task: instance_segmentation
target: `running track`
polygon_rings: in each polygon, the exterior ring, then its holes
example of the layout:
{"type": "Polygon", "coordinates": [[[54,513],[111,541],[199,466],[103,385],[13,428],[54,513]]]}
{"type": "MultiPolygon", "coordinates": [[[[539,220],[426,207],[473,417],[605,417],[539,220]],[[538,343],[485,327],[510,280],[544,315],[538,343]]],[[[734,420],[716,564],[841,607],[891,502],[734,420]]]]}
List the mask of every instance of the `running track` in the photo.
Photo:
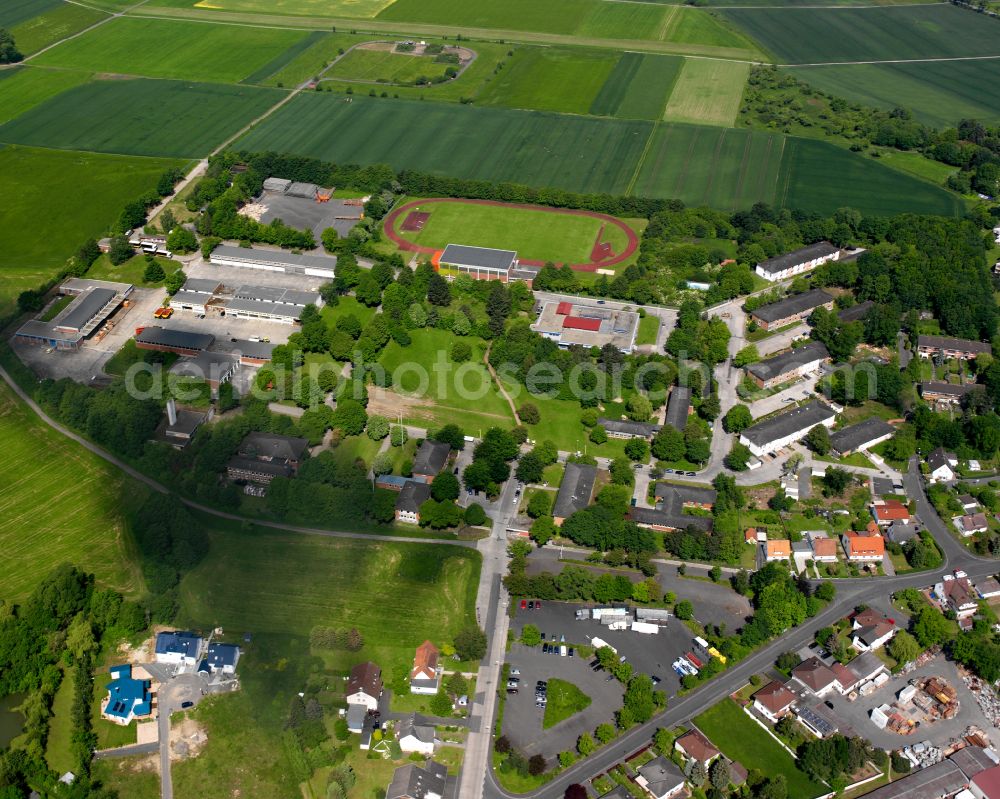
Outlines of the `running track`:
{"type": "MultiPolygon", "coordinates": [[[[512,203],[498,201],[460,198],[433,198],[409,202],[391,211],[385,220],[384,231],[388,238],[404,251],[433,255],[437,248],[418,245],[406,239],[396,230],[397,222],[403,221],[408,213],[416,208],[437,203],[463,203],[521,209],[590,217],[609,225],[614,225],[623,231],[627,239],[627,244],[623,252],[598,263],[593,262],[569,265],[573,270],[591,272],[616,265],[628,259],[637,251],[639,243],[638,237],[632,229],[620,220],[609,215],[588,210],[559,208],[540,205],[512,203]]],[[[523,259],[518,259],[521,264],[540,267],[545,265],[546,261],[523,259]]]]}

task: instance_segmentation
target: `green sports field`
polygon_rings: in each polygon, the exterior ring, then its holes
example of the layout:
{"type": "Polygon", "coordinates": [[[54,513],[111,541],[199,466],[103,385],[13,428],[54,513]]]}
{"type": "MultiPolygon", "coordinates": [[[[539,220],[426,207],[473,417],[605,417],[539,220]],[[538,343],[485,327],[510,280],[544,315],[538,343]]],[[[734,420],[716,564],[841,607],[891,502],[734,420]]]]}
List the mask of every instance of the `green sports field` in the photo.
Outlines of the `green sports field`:
{"type": "MultiPolygon", "coordinates": [[[[521,259],[565,263],[586,263],[590,261],[591,251],[604,222],[594,217],[504,206],[457,202],[433,202],[412,209],[431,213],[422,231],[408,232],[399,230],[407,215],[401,217],[395,229],[404,239],[421,246],[442,250],[448,243],[516,250],[521,259]]],[[[607,224],[602,240],[611,243],[616,254],[624,251],[627,245],[627,236],[623,230],[607,224]]]]}
{"type": "Polygon", "coordinates": [[[910,109],[916,118],[928,125],[940,128],[953,126],[964,117],[990,123],[1000,120],[1000,59],[990,60],[933,62],[927,63],[842,65],[790,69],[796,77],[828,93],[856,102],[888,110],[898,107],[910,109]]]}
{"type": "Polygon", "coordinates": [[[0,441],[5,455],[0,464],[0,515],[5,521],[0,527],[0,545],[4,554],[0,562],[0,595],[7,601],[22,601],[56,565],[67,561],[94,573],[102,584],[135,596],[143,590],[143,582],[133,557],[133,544],[124,519],[123,507],[142,495],[143,489],[125,478],[122,473],[47,426],[16,399],[6,384],[0,384],[0,441]]]}
{"type": "Polygon", "coordinates": [[[50,279],[66,260],[87,238],[100,236],[115,221],[124,203],[155,187],[158,176],[170,166],[183,166],[183,162],[163,159],[138,158],[20,147],[0,148],[0,214],[0,239],[5,243],[0,296],[0,314],[8,312],[20,291],[36,287],[50,279]]]}
{"type": "Polygon", "coordinates": [[[750,67],[747,63],[698,59],[686,59],[666,106],[663,118],[669,121],[728,126],[732,126],[736,119],[750,67]]]}
{"type": "Polygon", "coordinates": [[[201,157],[275,103],[281,96],[280,90],[242,86],[141,79],[99,81],[78,86],[62,93],[0,127],[0,142],[56,148],[150,156],[201,157]]]}
{"type": "Polygon", "coordinates": [[[505,106],[514,108],[559,111],[578,114],[586,114],[615,67],[617,59],[612,52],[601,50],[576,50],[552,48],[522,48],[516,52],[508,65],[476,100],[479,106],[505,106]]]}
{"type": "Polygon", "coordinates": [[[657,120],[661,117],[666,103],[684,63],[684,58],[673,56],[645,54],[628,52],[621,56],[588,110],[590,114],[623,118],[657,120]]]}
{"type": "Polygon", "coordinates": [[[59,5],[22,22],[11,29],[19,50],[27,56],[37,52],[45,47],[66,37],[72,35],[108,18],[107,13],[74,3],[60,3],[59,5]]]}
{"type": "Polygon", "coordinates": [[[64,91],[87,81],[91,77],[87,73],[74,71],[39,69],[28,67],[18,68],[0,71],[0,124],[8,121],[64,91]]]}
{"type": "Polygon", "coordinates": [[[221,83],[239,81],[284,53],[307,36],[301,31],[123,17],[112,21],[50,50],[37,59],[37,64],[127,75],[211,81],[221,83]]]}
{"type": "Polygon", "coordinates": [[[435,62],[434,57],[394,53],[389,49],[368,49],[356,48],[347,53],[334,64],[324,77],[393,84],[411,84],[421,78],[432,79],[443,76],[449,64],[435,62]]]}
{"type": "Polygon", "coordinates": [[[917,59],[1000,55],[1000,22],[948,4],[858,8],[785,8],[727,9],[721,12],[785,64],[807,64],[872,60],[917,59]]]}

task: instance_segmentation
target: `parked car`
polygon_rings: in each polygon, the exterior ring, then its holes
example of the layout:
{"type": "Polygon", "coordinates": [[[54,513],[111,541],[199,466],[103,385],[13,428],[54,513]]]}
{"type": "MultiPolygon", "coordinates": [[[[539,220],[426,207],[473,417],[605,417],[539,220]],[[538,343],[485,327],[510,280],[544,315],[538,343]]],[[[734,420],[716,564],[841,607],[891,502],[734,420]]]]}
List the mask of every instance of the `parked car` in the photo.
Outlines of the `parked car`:
{"type": "Polygon", "coordinates": [[[528,609],[531,610],[535,609],[535,602],[533,601],[529,601],[528,604],[528,609]]]}
{"type": "Polygon", "coordinates": [[[523,599],[522,599],[520,603],[520,608],[522,609],[526,609],[527,607],[527,601],[523,599]]]}
{"type": "Polygon", "coordinates": [[[520,669],[515,667],[510,670],[510,675],[514,676],[518,676],[521,674],[520,669]]]}
{"type": "Polygon", "coordinates": [[[518,688],[514,687],[508,687],[507,690],[507,694],[511,695],[516,694],[520,693],[519,692],[518,688]]]}
{"type": "Polygon", "coordinates": [[[696,476],[697,473],[693,471],[688,471],[684,473],[687,476],[696,476]]]}
{"type": "Polygon", "coordinates": [[[651,680],[654,685],[657,685],[662,681],[660,677],[655,675],[651,675],[651,680]]]}
{"type": "Polygon", "coordinates": [[[542,602],[540,601],[536,601],[535,604],[535,609],[541,609],[542,607],[542,602]]]}
{"type": "Polygon", "coordinates": [[[575,651],[573,647],[570,647],[568,651],[568,656],[570,657],[574,657],[575,655],[575,651]]]}
{"type": "Polygon", "coordinates": [[[184,701],[186,702],[182,702],[181,707],[183,709],[193,707],[194,703],[191,701],[184,701]]]}

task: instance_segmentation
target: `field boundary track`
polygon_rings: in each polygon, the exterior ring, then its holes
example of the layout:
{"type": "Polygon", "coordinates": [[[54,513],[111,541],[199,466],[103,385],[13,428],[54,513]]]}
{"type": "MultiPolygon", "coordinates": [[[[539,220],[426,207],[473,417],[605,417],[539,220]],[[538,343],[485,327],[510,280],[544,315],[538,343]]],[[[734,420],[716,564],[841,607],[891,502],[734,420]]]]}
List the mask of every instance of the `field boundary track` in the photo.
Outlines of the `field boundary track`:
{"type": "MultiPolygon", "coordinates": [[[[625,233],[627,240],[626,246],[623,251],[604,261],[569,264],[572,270],[590,272],[616,265],[630,258],[637,251],[639,243],[638,236],[633,229],[616,217],[598,212],[584,209],[573,209],[523,203],[511,203],[494,200],[443,197],[411,201],[392,210],[385,218],[383,228],[387,237],[402,250],[427,255],[432,255],[437,252],[438,248],[415,244],[402,236],[395,230],[397,221],[401,221],[410,210],[422,206],[444,202],[520,209],[570,215],[591,217],[604,223],[614,225],[625,233]]],[[[544,266],[546,262],[541,260],[519,259],[519,263],[531,266],[544,266]]]]}

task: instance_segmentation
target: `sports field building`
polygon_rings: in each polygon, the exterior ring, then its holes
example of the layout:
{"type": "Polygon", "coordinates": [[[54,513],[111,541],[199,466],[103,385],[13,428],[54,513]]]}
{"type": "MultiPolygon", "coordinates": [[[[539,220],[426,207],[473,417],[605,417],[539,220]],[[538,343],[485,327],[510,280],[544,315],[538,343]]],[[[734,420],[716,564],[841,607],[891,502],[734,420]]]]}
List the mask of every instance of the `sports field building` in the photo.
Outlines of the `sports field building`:
{"type": "Polygon", "coordinates": [[[319,255],[298,255],[284,251],[246,248],[228,245],[220,245],[213,250],[210,256],[210,262],[214,265],[236,267],[276,272],[292,275],[303,275],[331,279],[335,277],[336,257],[319,255]]]}
{"type": "Polygon", "coordinates": [[[832,408],[819,401],[813,401],[807,404],[776,415],[759,422],[744,430],[740,436],[740,442],[749,448],[754,455],[759,457],[776,451],[803,438],[814,426],[821,425],[831,429],[837,415],[832,408]]]}
{"type": "Polygon", "coordinates": [[[107,321],[132,293],[135,288],[130,284],[75,278],[70,278],[59,287],[59,294],[74,298],[51,321],[36,319],[27,322],[15,333],[15,340],[21,343],[46,346],[62,350],[78,350],[86,339],[105,329],[107,321]]]}
{"type": "Polygon", "coordinates": [[[631,353],[634,348],[639,324],[638,313],[601,306],[577,305],[567,302],[546,302],[537,320],[531,327],[543,336],[556,342],[562,349],[574,345],[600,348],[610,343],[624,353],[631,353]]]}
{"type": "Polygon", "coordinates": [[[822,241],[794,251],[757,263],[755,270],[757,274],[766,280],[773,282],[783,280],[811,270],[822,264],[840,258],[840,249],[827,241],[822,241]]]}
{"type": "Polygon", "coordinates": [[[477,280],[499,280],[505,283],[518,281],[527,283],[530,289],[533,280],[539,271],[537,267],[520,265],[516,251],[463,245],[449,244],[445,249],[433,257],[432,262],[438,272],[444,276],[453,278],[463,274],[477,280]]]}

